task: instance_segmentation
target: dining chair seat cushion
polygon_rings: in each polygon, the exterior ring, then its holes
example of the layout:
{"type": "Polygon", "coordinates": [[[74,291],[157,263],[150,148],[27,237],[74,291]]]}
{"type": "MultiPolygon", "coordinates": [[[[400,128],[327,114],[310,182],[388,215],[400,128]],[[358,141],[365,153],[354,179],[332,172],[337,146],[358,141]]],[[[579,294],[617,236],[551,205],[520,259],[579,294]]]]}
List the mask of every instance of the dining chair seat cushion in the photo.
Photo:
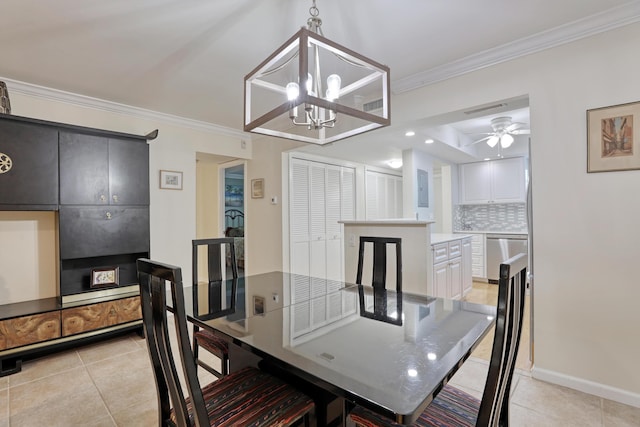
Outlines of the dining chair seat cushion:
{"type": "Polygon", "coordinates": [[[196,339],[199,346],[205,349],[217,357],[222,358],[228,355],[229,349],[227,341],[217,336],[211,332],[204,329],[199,329],[194,335],[196,339]]]}
{"type": "MultiPolygon", "coordinates": [[[[293,424],[314,408],[313,400],[278,378],[272,375],[255,368],[249,367],[232,373],[205,386],[202,390],[211,426],[221,427],[252,426],[256,427],[265,426],[285,427],[293,424]]],[[[191,425],[194,426],[191,401],[187,398],[187,404],[191,425]]],[[[170,418],[175,421],[173,412],[170,418]]]]}
{"type": "MultiPolygon", "coordinates": [[[[435,398],[412,426],[426,427],[475,427],[477,416],[480,406],[480,400],[467,393],[449,385],[446,385],[435,398]]],[[[360,406],[356,406],[350,414],[351,419],[357,426],[370,427],[400,427],[401,425],[393,422],[388,418],[365,409],[360,406]]]]}

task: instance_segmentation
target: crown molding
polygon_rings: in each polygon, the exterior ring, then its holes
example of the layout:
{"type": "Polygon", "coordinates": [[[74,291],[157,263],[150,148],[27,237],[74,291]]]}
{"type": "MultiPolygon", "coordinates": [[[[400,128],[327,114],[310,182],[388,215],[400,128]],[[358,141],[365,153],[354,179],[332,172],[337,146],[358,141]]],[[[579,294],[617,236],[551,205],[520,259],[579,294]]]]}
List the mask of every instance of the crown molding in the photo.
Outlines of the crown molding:
{"type": "Polygon", "coordinates": [[[23,95],[55,101],[108,112],[117,113],[149,120],[164,122],[196,130],[220,134],[245,140],[251,140],[251,136],[247,133],[230,128],[210,123],[141,108],[118,103],[60,90],[0,77],[1,80],[5,82],[12,92],[19,93],[23,95]]]}
{"type": "Polygon", "coordinates": [[[640,1],[636,0],[621,6],[530,36],[510,42],[422,72],[392,82],[392,90],[393,94],[399,94],[441,81],[468,73],[534,53],[555,47],[640,21],[640,1]]]}

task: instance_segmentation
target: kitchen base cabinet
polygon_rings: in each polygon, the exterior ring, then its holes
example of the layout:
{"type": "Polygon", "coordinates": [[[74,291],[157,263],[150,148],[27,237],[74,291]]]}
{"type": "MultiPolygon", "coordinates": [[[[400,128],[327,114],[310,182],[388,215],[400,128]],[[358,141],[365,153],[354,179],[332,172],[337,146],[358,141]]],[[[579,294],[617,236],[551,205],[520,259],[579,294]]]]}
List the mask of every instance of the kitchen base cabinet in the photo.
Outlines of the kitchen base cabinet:
{"type": "Polygon", "coordinates": [[[125,297],[97,303],[75,303],[75,307],[67,307],[59,302],[57,297],[0,306],[0,377],[21,371],[22,359],[34,358],[55,351],[102,339],[109,336],[135,331],[143,335],[139,295],[125,297]]]}
{"type": "Polygon", "coordinates": [[[434,296],[439,297],[453,299],[461,299],[472,287],[472,237],[468,235],[458,237],[455,235],[448,235],[445,241],[441,240],[443,235],[434,234],[431,239],[437,242],[432,244],[434,296]]]}

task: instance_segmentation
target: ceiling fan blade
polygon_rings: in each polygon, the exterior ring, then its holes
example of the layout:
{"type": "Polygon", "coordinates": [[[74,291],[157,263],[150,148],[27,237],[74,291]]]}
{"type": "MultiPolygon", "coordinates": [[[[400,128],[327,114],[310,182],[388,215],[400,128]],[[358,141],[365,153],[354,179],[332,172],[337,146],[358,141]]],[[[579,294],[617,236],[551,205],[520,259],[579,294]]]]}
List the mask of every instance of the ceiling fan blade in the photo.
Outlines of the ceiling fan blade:
{"type": "Polygon", "coordinates": [[[515,130],[508,133],[510,133],[514,135],[526,135],[530,134],[530,129],[517,129],[515,130]]]}
{"type": "Polygon", "coordinates": [[[524,123],[518,122],[514,122],[505,128],[506,131],[510,133],[523,127],[527,125],[524,123]]]}
{"type": "Polygon", "coordinates": [[[492,137],[493,135],[494,134],[490,134],[490,136],[488,136],[464,145],[465,147],[469,146],[474,145],[481,142],[486,141],[492,137]]]}

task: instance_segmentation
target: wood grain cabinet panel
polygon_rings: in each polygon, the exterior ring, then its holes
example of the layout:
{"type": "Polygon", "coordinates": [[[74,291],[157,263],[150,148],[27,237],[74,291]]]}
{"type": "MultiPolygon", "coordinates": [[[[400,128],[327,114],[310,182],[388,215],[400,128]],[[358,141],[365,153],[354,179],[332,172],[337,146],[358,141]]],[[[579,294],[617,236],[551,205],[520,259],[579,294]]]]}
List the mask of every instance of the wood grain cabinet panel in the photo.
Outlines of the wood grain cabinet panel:
{"type": "Polygon", "coordinates": [[[119,300],[112,302],[116,305],[116,309],[119,323],[124,323],[141,319],[142,318],[140,297],[131,297],[119,300]]]}
{"type": "Polygon", "coordinates": [[[0,350],[4,350],[58,338],[60,337],[60,312],[50,312],[41,314],[26,316],[0,321],[0,350]]]}
{"type": "Polygon", "coordinates": [[[90,331],[136,320],[141,319],[140,302],[139,297],[132,297],[119,300],[111,301],[84,306],[66,309],[62,311],[62,335],[67,336],[90,331]]]}

